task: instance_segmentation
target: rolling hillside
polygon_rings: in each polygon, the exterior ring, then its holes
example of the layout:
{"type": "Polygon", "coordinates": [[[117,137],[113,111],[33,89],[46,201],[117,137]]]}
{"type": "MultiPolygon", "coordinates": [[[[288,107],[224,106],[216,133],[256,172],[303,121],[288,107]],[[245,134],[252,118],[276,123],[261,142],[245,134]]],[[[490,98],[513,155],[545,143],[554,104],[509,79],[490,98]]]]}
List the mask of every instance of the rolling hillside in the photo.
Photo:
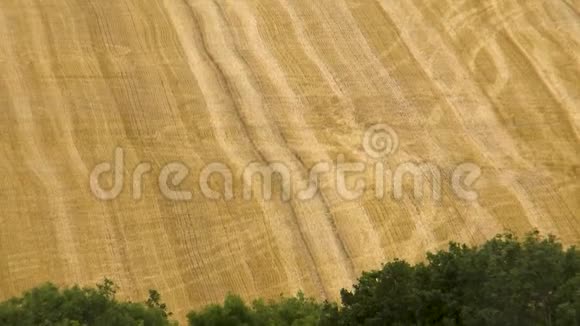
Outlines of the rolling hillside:
{"type": "MultiPolygon", "coordinates": [[[[398,257],[414,261],[454,240],[479,244],[502,230],[526,232],[534,228],[557,235],[568,245],[580,243],[580,3],[575,0],[481,1],[293,0],[2,0],[0,4],[0,291],[4,299],[42,282],[94,284],[106,275],[120,285],[124,296],[137,300],[146,296],[148,288],[157,288],[175,315],[183,316],[189,309],[221,300],[230,290],[250,298],[302,291],[323,299],[334,299],[340,288],[352,285],[361,271],[379,267],[382,261],[398,257]],[[245,198],[243,173],[251,163],[283,164],[293,176],[289,201],[283,199],[283,178],[274,177],[273,199],[245,198]],[[429,193],[437,178],[426,178],[424,198],[413,197],[412,180],[403,177],[404,195],[398,198],[388,181],[373,178],[378,163],[394,171],[403,164],[437,168],[441,178],[441,199],[429,193]],[[363,163],[365,172],[349,174],[345,184],[351,189],[366,175],[366,189],[356,198],[345,198],[332,172],[320,175],[320,191],[303,200],[294,191],[308,185],[310,168],[325,161],[334,169],[342,161],[363,163]],[[120,194],[109,200],[99,199],[91,185],[91,175],[99,164],[113,160],[122,152],[124,177],[120,194]],[[208,198],[198,181],[210,163],[229,168],[233,175],[232,197],[208,198]],[[456,167],[467,162],[478,167],[480,175],[471,187],[478,197],[468,201],[457,194],[451,182],[456,167]],[[167,164],[176,162],[189,168],[183,182],[167,186],[173,191],[191,190],[191,197],[167,198],[158,180],[167,164]],[[391,151],[370,156],[366,137],[373,126],[389,126],[391,151]],[[135,193],[133,172],[144,161],[152,170],[143,176],[142,194],[135,193]],[[387,189],[381,198],[376,188],[387,189]]],[[[214,174],[208,181],[215,193],[227,183],[214,174]]],[[[109,174],[97,180],[104,189],[115,182],[109,174]]]]}

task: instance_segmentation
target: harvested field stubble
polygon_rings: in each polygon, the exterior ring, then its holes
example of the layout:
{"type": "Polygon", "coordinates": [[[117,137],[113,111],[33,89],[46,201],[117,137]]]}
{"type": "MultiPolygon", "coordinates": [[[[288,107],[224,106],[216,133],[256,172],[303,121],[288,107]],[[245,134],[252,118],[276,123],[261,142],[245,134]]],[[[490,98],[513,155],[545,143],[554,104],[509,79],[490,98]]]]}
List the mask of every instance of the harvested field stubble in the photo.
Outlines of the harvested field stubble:
{"type": "MultiPolygon", "coordinates": [[[[396,257],[415,260],[453,240],[477,244],[503,230],[526,232],[533,228],[558,235],[566,244],[580,244],[580,7],[577,1],[532,1],[240,0],[71,0],[27,1],[0,0],[0,152],[0,293],[6,298],[45,281],[92,284],[106,275],[120,285],[124,295],[135,300],[145,297],[148,288],[157,288],[180,319],[189,309],[221,300],[229,290],[250,298],[302,291],[320,298],[336,299],[339,289],[353,284],[361,271],[378,267],[381,262],[396,257]],[[432,162],[447,179],[456,165],[469,161],[481,168],[482,175],[474,186],[479,196],[475,202],[454,197],[450,184],[443,184],[441,201],[420,200],[410,195],[395,200],[389,190],[381,200],[373,193],[376,182],[368,182],[366,193],[352,201],[337,195],[333,178],[327,175],[320,178],[320,192],[308,200],[281,200],[275,186],[273,200],[243,199],[240,182],[234,184],[233,200],[211,200],[203,197],[196,180],[203,167],[213,162],[224,163],[237,177],[250,162],[283,162],[297,180],[308,180],[308,169],[322,161],[335,162],[340,154],[348,161],[376,162],[366,156],[360,141],[370,126],[385,123],[398,133],[398,151],[378,160],[392,167],[408,162],[432,162]],[[192,200],[174,201],[161,196],[155,174],[144,175],[142,200],[135,200],[131,193],[133,166],[148,161],[154,173],[175,160],[187,165],[192,175],[179,187],[193,190],[192,200]],[[98,201],[89,188],[89,177],[95,165],[112,159],[116,147],[124,149],[125,178],[122,193],[112,201],[98,201]]],[[[212,188],[219,189],[224,182],[212,179],[212,188]]]]}

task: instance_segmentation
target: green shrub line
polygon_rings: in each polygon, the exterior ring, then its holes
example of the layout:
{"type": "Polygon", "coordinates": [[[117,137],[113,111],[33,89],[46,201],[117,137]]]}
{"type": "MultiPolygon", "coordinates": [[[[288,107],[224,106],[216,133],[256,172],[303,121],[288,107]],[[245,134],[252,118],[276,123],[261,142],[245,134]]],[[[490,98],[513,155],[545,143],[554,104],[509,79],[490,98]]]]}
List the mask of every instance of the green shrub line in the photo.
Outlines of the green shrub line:
{"type": "MultiPolygon", "coordinates": [[[[307,297],[301,292],[292,297],[281,297],[276,300],[259,299],[247,304],[240,296],[229,294],[222,304],[213,304],[187,315],[188,324],[194,326],[261,325],[324,325],[447,325],[580,325],[580,256],[574,247],[566,248],[553,236],[543,236],[536,230],[521,239],[510,233],[501,234],[479,246],[469,246],[452,242],[446,250],[427,254],[425,262],[412,265],[403,260],[397,260],[384,264],[381,269],[363,273],[352,289],[344,289],[340,291],[341,303],[321,302],[307,297]]],[[[49,283],[25,292],[22,296],[0,303],[0,325],[110,325],[114,326],[137,325],[143,326],[177,325],[157,291],[150,290],[148,299],[143,302],[118,301],[115,296],[118,287],[111,281],[106,279],[94,288],[75,286],[61,289],[49,283]]]]}

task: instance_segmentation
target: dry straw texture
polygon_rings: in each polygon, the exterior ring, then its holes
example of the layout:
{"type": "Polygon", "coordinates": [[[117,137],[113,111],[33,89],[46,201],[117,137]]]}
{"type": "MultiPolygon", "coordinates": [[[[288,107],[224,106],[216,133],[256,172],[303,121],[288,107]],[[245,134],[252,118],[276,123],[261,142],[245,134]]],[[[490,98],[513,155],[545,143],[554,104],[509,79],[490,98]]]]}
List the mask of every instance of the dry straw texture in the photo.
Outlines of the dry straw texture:
{"type": "Polygon", "coordinates": [[[143,299],[148,288],[157,288],[177,316],[200,305],[221,300],[229,290],[250,298],[304,290],[307,294],[334,300],[340,288],[351,285],[362,270],[379,267],[380,262],[397,257],[418,261],[426,251],[443,247],[450,239],[476,244],[505,229],[523,233],[533,228],[558,235],[567,244],[580,244],[580,5],[577,0],[465,1],[423,0],[28,0],[1,0],[0,5],[0,271],[0,293],[5,298],[44,281],[91,284],[108,275],[122,287],[124,297],[143,299]],[[250,162],[283,162],[302,178],[313,164],[343,155],[348,160],[369,160],[360,146],[364,131],[375,123],[386,123],[398,132],[401,148],[383,161],[391,166],[408,161],[430,161],[445,170],[467,160],[480,166],[483,174],[475,185],[480,197],[475,203],[456,199],[444,184],[442,201],[378,198],[370,191],[354,201],[336,196],[331,178],[321,179],[321,193],[310,200],[243,200],[237,185],[233,201],[209,200],[200,196],[196,183],[200,168],[211,162],[223,162],[238,174],[250,162]],[[131,188],[130,171],[137,163],[148,160],[156,171],[169,162],[180,161],[191,167],[191,175],[181,187],[194,190],[192,201],[175,202],[160,196],[155,177],[146,175],[142,201],[135,201],[128,190],[112,201],[98,201],[89,190],[89,175],[96,164],[112,159],[116,145],[125,149],[126,178],[124,191],[131,188]]]}

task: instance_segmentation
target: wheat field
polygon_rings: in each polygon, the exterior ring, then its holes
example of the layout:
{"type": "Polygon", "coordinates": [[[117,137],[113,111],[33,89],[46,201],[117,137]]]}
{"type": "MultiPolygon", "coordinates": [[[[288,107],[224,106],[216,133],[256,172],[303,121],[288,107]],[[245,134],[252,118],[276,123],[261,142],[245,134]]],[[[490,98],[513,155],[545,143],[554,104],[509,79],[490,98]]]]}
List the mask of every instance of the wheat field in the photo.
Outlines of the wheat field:
{"type": "MultiPolygon", "coordinates": [[[[580,244],[580,8],[578,0],[421,0],[397,1],[377,0],[1,0],[0,9],[0,291],[3,300],[42,282],[93,284],[106,276],[117,282],[125,298],[142,301],[150,287],[159,290],[170,309],[181,319],[190,309],[221,300],[230,291],[249,299],[296,293],[299,289],[316,298],[336,300],[340,289],[354,283],[360,273],[396,257],[418,262],[427,251],[444,248],[450,240],[477,244],[505,230],[521,233],[536,229],[559,236],[566,245],[580,244]],[[201,196],[197,181],[201,168],[215,161],[230,167],[237,177],[250,162],[284,162],[297,180],[307,179],[309,169],[318,162],[344,160],[370,162],[361,145],[366,129],[378,123],[387,124],[399,135],[398,152],[378,160],[393,167],[406,162],[429,162],[441,168],[445,179],[453,166],[467,161],[481,167],[481,176],[474,185],[479,197],[473,202],[454,197],[450,185],[443,184],[441,201],[414,198],[408,190],[403,198],[375,198],[370,182],[362,196],[352,200],[340,197],[330,175],[320,178],[320,191],[309,200],[281,199],[275,178],[273,200],[242,198],[239,180],[234,185],[234,198],[211,200],[201,196]],[[89,186],[91,170],[100,163],[113,160],[116,147],[124,150],[125,179],[122,193],[113,200],[96,199],[89,186]],[[178,161],[190,167],[190,175],[179,187],[193,191],[191,200],[171,201],[160,194],[156,176],[165,164],[178,161]],[[133,199],[131,170],[141,162],[150,162],[152,173],[144,177],[142,199],[133,199]]],[[[211,179],[213,190],[225,186],[219,178],[211,179]]],[[[346,182],[352,186],[357,179],[351,175],[346,182]]]]}

